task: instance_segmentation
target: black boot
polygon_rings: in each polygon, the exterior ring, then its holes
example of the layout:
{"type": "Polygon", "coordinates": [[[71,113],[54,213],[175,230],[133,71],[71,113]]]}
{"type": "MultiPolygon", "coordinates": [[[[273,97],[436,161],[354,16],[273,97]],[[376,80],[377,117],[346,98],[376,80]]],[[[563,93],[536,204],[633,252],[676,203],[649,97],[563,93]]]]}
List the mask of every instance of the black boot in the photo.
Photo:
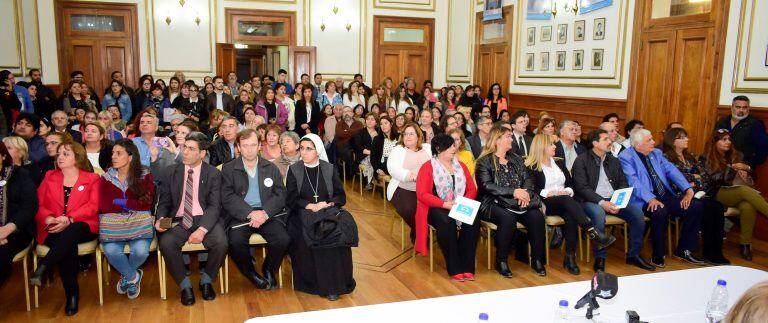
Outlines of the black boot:
{"type": "Polygon", "coordinates": [[[268,284],[267,289],[275,289],[279,287],[278,283],[272,271],[267,269],[264,269],[264,276],[265,280],[268,284]]]}
{"type": "Polygon", "coordinates": [[[546,270],[544,265],[542,261],[540,260],[533,260],[531,265],[532,269],[536,272],[537,275],[542,276],[546,276],[546,270]]]}
{"type": "Polygon", "coordinates": [[[511,278],[512,274],[506,261],[497,261],[496,264],[496,271],[501,275],[506,278],[511,278]]]}
{"type": "Polygon", "coordinates": [[[65,315],[68,316],[72,316],[76,314],[77,314],[78,310],[79,300],[79,295],[75,295],[71,296],[68,296],[66,301],[65,310],[65,315]]]}
{"type": "Polygon", "coordinates": [[[617,240],[612,235],[599,232],[592,227],[588,229],[587,233],[589,237],[596,245],[598,250],[604,249],[617,240]]]}
{"type": "Polygon", "coordinates": [[[255,271],[251,271],[244,275],[246,276],[246,277],[256,288],[261,289],[268,289],[269,287],[269,282],[263,277],[256,272],[255,271]]]}
{"type": "Polygon", "coordinates": [[[568,272],[573,275],[579,275],[580,273],[580,269],[576,263],[576,259],[575,252],[570,252],[565,255],[563,264],[565,269],[567,269],[568,272]]]}
{"type": "Polygon", "coordinates": [[[740,254],[744,260],[752,261],[753,258],[751,250],[751,245],[749,244],[740,244],[740,254]]]}
{"type": "Polygon", "coordinates": [[[34,286],[41,286],[46,274],[47,266],[42,264],[38,266],[38,267],[32,275],[29,280],[29,283],[34,286]]]}

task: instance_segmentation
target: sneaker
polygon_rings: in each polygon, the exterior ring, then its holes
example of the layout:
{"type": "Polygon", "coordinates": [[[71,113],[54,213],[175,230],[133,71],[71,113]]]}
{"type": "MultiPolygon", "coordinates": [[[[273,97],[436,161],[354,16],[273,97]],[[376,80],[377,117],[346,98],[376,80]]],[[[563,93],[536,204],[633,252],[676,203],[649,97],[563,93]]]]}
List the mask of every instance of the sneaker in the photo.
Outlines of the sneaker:
{"type": "Polygon", "coordinates": [[[143,272],[140,268],[139,270],[138,268],[136,278],[134,281],[128,283],[127,291],[127,295],[129,299],[134,299],[138,297],[140,293],[140,284],[143,276],[143,272]]]}
{"type": "Polygon", "coordinates": [[[122,276],[121,277],[117,282],[117,293],[121,295],[123,295],[127,293],[127,291],[129,283],[125,278],[126,277],[122,276]]]}
{"type": "Polygon", "coordinates": [[[450,276],[454,282],[464,282],[466,279],[464,275],[465,274],[457,274],[457,275],[450,276]]]}

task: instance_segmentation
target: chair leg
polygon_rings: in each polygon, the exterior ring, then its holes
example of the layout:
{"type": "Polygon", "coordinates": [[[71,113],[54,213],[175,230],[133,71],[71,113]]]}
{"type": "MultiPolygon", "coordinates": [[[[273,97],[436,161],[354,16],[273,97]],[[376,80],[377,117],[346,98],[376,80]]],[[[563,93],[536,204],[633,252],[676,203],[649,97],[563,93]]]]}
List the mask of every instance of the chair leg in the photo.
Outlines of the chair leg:
{"type": "Polygon", "coordinates": [[[433,272],[433,263],[434,265],[433,259],[434,255],[433,240],[433,233],[431,227],[429,230],[429,256],[430,272],[433,272]]]}
{"type": "MultiPolygon", "coordinates": [[[[35,308],[38,308],[39,306],[38,290],[38,286],[36,284],[34,287],[34,298],[35,308]]],[[[33,251],[33,271],[36,271],[38,264],[37,253],[33,251]]],[[[27,280],[26,284],[30,283],[27,280]]]]}
{"type": "Polygon", "coordinates": [[[225,283],[225,292],[228,293],[229,291],[229,261],[228,254],[225,259],[224,267],[225,283]]]}
{"type": "Polygon", "coordinates": [[[487,266],[488,270],[491,270],[491,230],[490,228],[486,228],[486,239],[487,259],[487,266]]]}
{"type": "Polygon", "coordinates": [[[586,240],[586,262],[589,263],[591,259],[590,260],[591,250],[591,241],[588,237],[586,240]]]}
{"type": "Polygon", "coordinates": [[[278,279],[279,287],[283,288],[283,262],[285,261],[281,261],[281,265],[278,271],[278,279]]]}
{"type": "Polygon", "coordinates": [[[548,230],[546,230],[550,227],[545,226],[545,259],[546,265],[549,265],[550,248],[549,247],[549,239],[548,230]]]}
{"type": "Polygon", "coordinates": [[[668,253],[671,257],[672,253],[672,242],[673,244],[672,237],[672,231],[671,224],[667,223],[668,243],[668,253]]]}
{"type": "Polygon", "coordinates": [[[167,276],[165,264],[164,259],[164,257],[160,256],[161,260],[163,274],[162,275],[163,279],[162,280],[163,288],[162,286],[164,299],[168,298],[167,297],[167,276]]]}
{"type": "Polygon", "coordinates": [[[387,203],[386,188],[385,182],[383,186],[382,184],[382,195],[385,211],[388,207],[387,203]]]}
{"type": "Polygon", "coordinates": [[[400,221],[401,235],[400,234],[401,246],[401,251],[404,251],[405,244],[404,233],[405,233],[404,226],[404,221],[401,217],[400,221]]]}
{"type": "Polygon", "coordinates": [[[157,251],[158,267],[158,277],[160,294],[160,298],[164,300],[166,299],[166,297],[164,287],[164,273],[162,263],[162,259],[160,251],[158,247],[157,251]]]}
{"type": "Polygon", "coordinates": [[[581,227],[577,227],[578,246],[579,252],[579,258],[582,262],[584,258],[583,259],[582,236],[582,231],[581,227]]]}
{"type": "Polygon", "coordinates": [[[110,277],[111,269],[108,263],[106,256],[102,252],[100,249],[97,249],[97,252],[102,254],[102,268],[106,268],[107,272],[104,276],[104,283],[107,287],[110,283],[110,277]]]}
{"type": "Polygon", "coordinates": [[[623,225],[624,243],[625,251],[625,255],[628,254],[628,224],[625,222],[623,225]]]}
{"type": "Polygon", "coordinates": [[[99,297],[99,304],[103,306],[103,284],[102,259],[101,253],[97,249],[95,253],[96,258],[97,272],[97,278],[99,297]]]}
{"type": "Polygon", "coordinates": [[[362,197],[363,195],[363,176],[362,171],[359,171],[358,175],[359,179],[360,196],[362,197]]]}
{"type": "Polygon", "coordinates": [[[30,303],[29,279],[28,276],[28,259],[27,261],[28,256],[25,256],[22,260],[24,276],[25,297],[26,303],[26,308],[28,312],[31,310],[30,303]]]}

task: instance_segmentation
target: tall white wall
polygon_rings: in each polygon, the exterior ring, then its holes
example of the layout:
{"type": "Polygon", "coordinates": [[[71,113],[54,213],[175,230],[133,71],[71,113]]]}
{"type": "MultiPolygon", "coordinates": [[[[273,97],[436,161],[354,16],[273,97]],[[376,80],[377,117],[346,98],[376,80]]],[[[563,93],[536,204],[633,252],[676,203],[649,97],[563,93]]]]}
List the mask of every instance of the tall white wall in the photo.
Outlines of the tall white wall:
{"type": "Polygon", "coordinates": [[[728,23],[719,104],[724,105],[730,105],[734,96],[741,95],[746,95],[750,98],[752,106],[768,107],[768,22],[765,18],[768,14],[768,1],[758,0],[731,0],[728,23]]]}

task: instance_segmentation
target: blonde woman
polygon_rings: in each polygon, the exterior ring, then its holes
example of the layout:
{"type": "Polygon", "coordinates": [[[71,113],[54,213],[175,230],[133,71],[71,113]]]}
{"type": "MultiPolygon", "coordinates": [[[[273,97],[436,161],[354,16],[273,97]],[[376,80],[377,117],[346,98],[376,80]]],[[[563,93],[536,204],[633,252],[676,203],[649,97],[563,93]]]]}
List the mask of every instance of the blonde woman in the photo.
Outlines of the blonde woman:
{"type": "Polygon", "coordinates": [[[598,247],[598,249],[603,249],[615,241],[615,237],[603,233],[596,230],[580,204],[574,198],[573,181],[562,159],[555,159],[555,144],[556,136],[552,135],[538,134],[533,139],[525,164],[529,169],[534,180],[534,192],[540,195],[546,208],[546,215],[559,215],[566,221],[563,230],[565,236],[566,248],[566,253],[563,266],[571,274],[578,275],[580,270],[576,262],[575,248],[578,242],[578,226],[585,230],[598,247]]]}
{"type": "Polygon", "coordinates": [[[114,126],[114,121],[110,112],[106,111],[102,111],[98,113],[98,119],[101,124],[107,132],[106,138],[112,142],[115,142],[125,137],[123,133],[117,130],[114,126]]]}
{"type": "Polygon", "coordinates": [[[756,284],[749,289],[738,299],[729,312],[725,320],[726,323],[746,323],[759,322],[768,317],[768,281],[756,284]]]}
{"type": "Polygon", "coordinates": [[[452,129],[447,134],[452,137],[456,146],[457,150],[456,155],[460,162],[466,165],[471,175],[474,177],[475,171],[475,160],[473,155],[471,151],[467,149],[467,142],[462,131],[459,129],[452,129]]]}

